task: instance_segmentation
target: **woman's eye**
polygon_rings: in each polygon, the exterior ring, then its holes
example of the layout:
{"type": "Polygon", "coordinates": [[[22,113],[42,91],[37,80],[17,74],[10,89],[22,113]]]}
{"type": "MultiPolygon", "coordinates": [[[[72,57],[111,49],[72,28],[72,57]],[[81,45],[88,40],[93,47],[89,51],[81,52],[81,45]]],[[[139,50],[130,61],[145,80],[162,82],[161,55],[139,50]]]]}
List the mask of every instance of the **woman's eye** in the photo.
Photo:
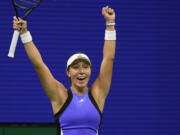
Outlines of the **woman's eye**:
{"type": "Polygon", "coordinates": [[[88,68],[90,66],[86,65],[85,64],[84,68],[88,68]]]}
{"type": "Polygon", "coordinates": [[[75,65],[75,66],[72,67],[75,69],[77,69],[79,67],[75,65]]]}

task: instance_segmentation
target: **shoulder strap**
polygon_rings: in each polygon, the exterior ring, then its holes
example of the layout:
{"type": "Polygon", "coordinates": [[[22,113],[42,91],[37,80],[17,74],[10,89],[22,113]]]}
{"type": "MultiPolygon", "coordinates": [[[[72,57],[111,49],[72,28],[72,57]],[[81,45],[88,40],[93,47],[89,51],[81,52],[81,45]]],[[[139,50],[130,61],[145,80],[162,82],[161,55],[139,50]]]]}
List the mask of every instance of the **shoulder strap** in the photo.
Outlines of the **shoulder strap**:
{"type": "Polygon", "coordinates": [[[70,91],[70,87],[67,92],[68,92],[68,97],[65,102],[61,109],[54,115],[56,128],[58,129],[56,129],[57,131],[57,135],[61,135],[61,131],[60,133],[61,130],[61,127],[59,122],[59,118],[63,113],[68,106],[72,100],[72,96],[73,97],[71,90],[70,91]]]}
{"type": "Polygon", "coordinates": [[[92,97],[91,89],[90,87],[88,94],[91,101],[99,113],[100,117],[102,117],[102,114],[93,96],[92,97]]]}
{"type": "Polygon", "coordinates": [[[91,90],[91,86],[88,93],[88,95],[92,103],[95,107],[99,113],[100,117],[100,121],[98,129],[98,134],[97,135],[101,134],[100,133],[100,127],[102,123],[102,120],[103,116],[94,98],[92,95],[91,90]]]}
{"type": "Polygon", "coordinates": [[[71,91],[69,87],[67,91],[68,93],[68,97],[65,102],[64,104],[56,114],[54,116],[56,121],[57,118],[58,120],[59,118],[68,106],[72,100],[72,98],[73,96],[71,91]]]}

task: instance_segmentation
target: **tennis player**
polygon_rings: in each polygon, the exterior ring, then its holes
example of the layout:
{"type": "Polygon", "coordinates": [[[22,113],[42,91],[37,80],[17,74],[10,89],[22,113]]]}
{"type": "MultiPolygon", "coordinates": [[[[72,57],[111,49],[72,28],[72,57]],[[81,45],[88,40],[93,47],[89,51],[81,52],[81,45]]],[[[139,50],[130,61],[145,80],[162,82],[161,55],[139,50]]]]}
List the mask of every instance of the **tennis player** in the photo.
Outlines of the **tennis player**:
{"type": "Polygon", "coordinates": [[[51,102],[55,118],[55,122],[57,127],[57,135],[98,135],[101,122],[102,118],[102,113],[104,108],[104,104],[110,88],[112,76],[113,64],[115,53],[116,34],[115,27],[115,13],[113,9],[107,6],[102,9],[102,14],[104,17],[106,22],[105,39],[103,53],[103,59],[101,64],[99,76],[95,81],[89,89],[87,85],[90,78],[91,72],[91,62],[87,55],[82,53],[77,53],[72,55],[67,61],[67,67],[66,72],[71,81],[71,88],[65,88],[64,85],[55,79],[48,68],[45,64],[38,50],[32,40],[32,37],[30,33],[27,29],[27,22],[19,18],[19,22],[15,16],[14,18],[13,29],[18,29],[20,32],[21,39],[24,45],[26,52],[34,67],[40,79],[42,85],[45,91],[51,102]]]}

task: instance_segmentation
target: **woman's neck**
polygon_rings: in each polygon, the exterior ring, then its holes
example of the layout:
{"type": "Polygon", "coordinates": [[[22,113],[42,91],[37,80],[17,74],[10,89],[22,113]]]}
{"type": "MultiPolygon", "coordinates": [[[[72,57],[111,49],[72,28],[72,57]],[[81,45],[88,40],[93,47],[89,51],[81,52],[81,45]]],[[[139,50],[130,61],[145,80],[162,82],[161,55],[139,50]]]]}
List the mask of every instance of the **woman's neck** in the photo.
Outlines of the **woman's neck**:
{"type": "Polygon", "coordinates": [[[78,95],[82,95],[86,93],[87,89],[87,86],[83,88],[79,88],[72,85],[71,87],[74,92],[78,95]]]}

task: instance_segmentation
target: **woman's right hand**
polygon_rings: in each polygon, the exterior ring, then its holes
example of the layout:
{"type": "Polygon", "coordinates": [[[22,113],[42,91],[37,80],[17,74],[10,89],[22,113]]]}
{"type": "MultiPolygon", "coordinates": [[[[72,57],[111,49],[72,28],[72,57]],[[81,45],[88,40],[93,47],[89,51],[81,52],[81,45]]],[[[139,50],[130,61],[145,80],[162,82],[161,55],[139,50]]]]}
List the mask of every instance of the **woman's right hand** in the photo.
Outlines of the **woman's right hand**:
{"type": "Polygon", "coordinates": [[[19,34],[23,34],[27,32],[28,31],[27,28],[27,21],[23,20],[20,18],[17,19],[15,15],[13,18],[13,29],[16,30],[17,30],[21,33],[19,34]]]}

